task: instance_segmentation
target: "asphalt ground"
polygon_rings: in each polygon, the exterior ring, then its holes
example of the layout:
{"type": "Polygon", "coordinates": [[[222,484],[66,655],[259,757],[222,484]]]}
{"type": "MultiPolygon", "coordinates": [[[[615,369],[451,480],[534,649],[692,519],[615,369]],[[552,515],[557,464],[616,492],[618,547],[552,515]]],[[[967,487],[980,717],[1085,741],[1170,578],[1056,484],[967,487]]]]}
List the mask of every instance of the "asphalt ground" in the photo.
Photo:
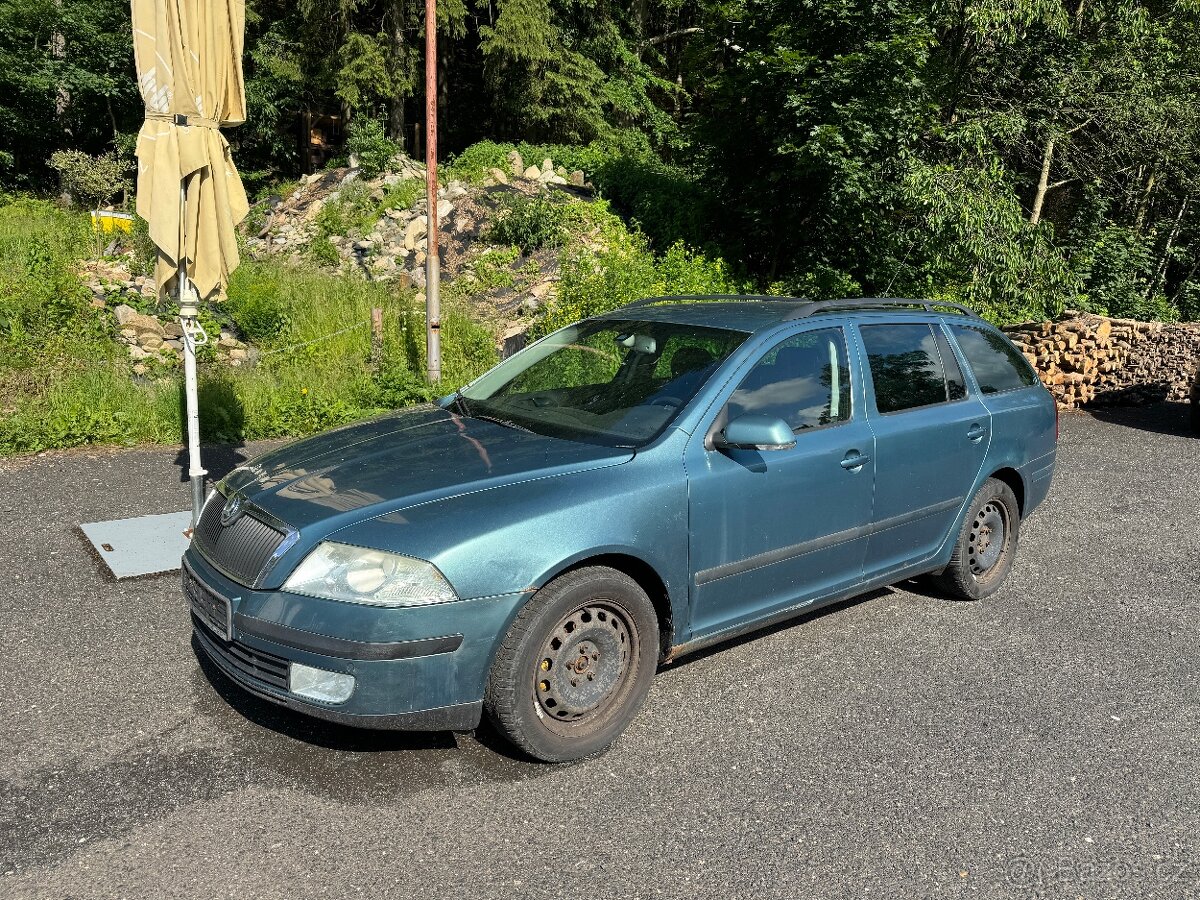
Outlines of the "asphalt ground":
{"type": "MultiPolygon", "coordinates": [[[[982,603],[955,603],[916,588],[883,590],[661,670],[640,717],[609,753],[580,765],[544,766],[514,758],[493,735],[364,733],[316,722],[259,702],[200,666],[190,644],[190,623],[173,574],[118,584],[105,578],[76,529],[80,522],[183,509],[187,497],[173,450],[69,453],[0,462],[0,897],[509,897],[592,898],[935,897],[1200,897],[1200,715],[1197,643],[1200,639],[1200,447],[1178,406],[1064,418],[1059,467],[1049,502],[1025,524],[1018,562],[1004,590],[982,603]]],[[[251,449],[213,454],[220,471],[251,449]]]]}

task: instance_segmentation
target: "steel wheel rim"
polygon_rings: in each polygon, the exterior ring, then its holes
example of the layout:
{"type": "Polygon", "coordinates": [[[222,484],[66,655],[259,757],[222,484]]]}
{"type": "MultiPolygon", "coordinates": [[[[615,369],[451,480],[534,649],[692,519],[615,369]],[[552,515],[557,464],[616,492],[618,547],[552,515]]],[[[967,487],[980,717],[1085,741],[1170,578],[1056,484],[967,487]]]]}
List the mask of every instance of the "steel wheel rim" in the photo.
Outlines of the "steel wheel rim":
{"type": "Polygon", "coordinates": [[[638,640],[636,627],[627,614],[613,603],[602,600],[593,600],[569,613],[556,625],[543,645],[534,666],[534,697],[538,712],[545,719],[559,726],[573,726],[590,723],[604,714],[620,696],[636,663],[638,640]]]}
{"type": "Polygon", "coordinates": [[[988,573],[992,572],[1003,557],[1006,549],[1009,531],[1008,526],[1007,511],[1003,504],[992,501],[983,506],[973,520],[969,538],[968,555],[972,574],[978,578],[986,578],[988,573]]]}

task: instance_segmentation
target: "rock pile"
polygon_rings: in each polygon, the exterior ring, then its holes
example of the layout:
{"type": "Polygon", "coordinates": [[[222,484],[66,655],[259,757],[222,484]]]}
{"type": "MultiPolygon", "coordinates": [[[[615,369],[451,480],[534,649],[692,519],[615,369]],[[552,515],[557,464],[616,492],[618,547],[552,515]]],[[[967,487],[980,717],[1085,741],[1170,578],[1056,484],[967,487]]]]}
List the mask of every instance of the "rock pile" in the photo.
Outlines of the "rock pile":
{"type": "MultiPolygon", "coordinates": [[[[164,311],[161,315],[138,311],[158,307],[158,298],[153,276],[132,275],[129,268],[130,259],[127,255],[98,260],[86,260],[80,264],[79,275],[84,284],[92,293],[92,307],[111,311],[118,340],[127,347],[134,374],[141,376],[153,374],[156,368],[182,366],[182,329],[176,317],[173,304],[163,300],[164,311]]],[[[222,330],[220,334],[210,336],[210,358],[233,367],[253,365],[259,353],[230,330],[222,330]]]]}
{"type": "Polygon", "coordinates": [[[1135,403],[1187,399],[1192,375],[1200,356],[1200,325],[1168,325],[1069,312],[1064,319],[1013,326],[1005,331],[1032,364],[1062,409],[1072,409],[1087,403],[1135,403]]]}
{"type": "MultiPolygon", "coordinates": [[[[321,235],[320,216],[324,209],[343,200],[351,189],[369,206],[383,204],[391,188],[409,180],[425,181],[425,167],[403,155],[397,155],[389,166],[387,174],[364,180],[356,169],[333,169],[304,177],[290,197],[271,199],[269,213],[259,230],[246,241],[251,255],[286,255],[299,262],[321,235]]],[[[386,207],[362,234],[323,234],[336,255],[328,254],[324,261],[345,273],[355,271],[377,281],[398,281],[401,288],[424,288],[429,206],[422,195],[407,207],[386,207]]],[[[438,191],[437,215],[444,241],[441,258],[443,278],[450,282],[458,273],[458,257],[465,255],[464,242],[477,238],[488,217],[487,196],[497,191],[531,194],[542,192],[552,185],[587,190],[583,171],[569,172],[546,157],[539,166],[527,166],[515,150],[508,156],[509,172],[493,167],[478,186],[453,179],[438,191]]]]}
{"type": "MultiPolygon", "coordinates": [[[[134,363],[133,370],[136,375],[147,375],[155,365],[176,366],[182,364],[183,342],[183,331],[178,321],[169,319],[163,322],[158,316],[138,312],[127,304],[120,304],[112,310],[118,329],[118,339],[128,346],[128,353],[134,363]]],[[[219,335],[209,335],[212,352],[217,360],[235,368],[255,363],[258,354],[256,349],[248,346],[231,332],[222,329],[219,335]]]]}

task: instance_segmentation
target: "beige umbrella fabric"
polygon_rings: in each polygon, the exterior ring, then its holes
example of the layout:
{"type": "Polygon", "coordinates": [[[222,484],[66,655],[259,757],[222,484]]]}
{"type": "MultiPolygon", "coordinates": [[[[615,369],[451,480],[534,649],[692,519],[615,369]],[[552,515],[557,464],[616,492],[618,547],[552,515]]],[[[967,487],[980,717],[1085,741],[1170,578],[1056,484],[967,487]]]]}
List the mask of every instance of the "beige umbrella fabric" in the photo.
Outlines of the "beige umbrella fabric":
{"type": "Polygon", "coordinates": [[[202,299],[223,299],[230,273],[239,263],[235,227],[248,213],[247,198],[220,127],[244,123],[246,106],[242,67],[245,9],[244,0],[131,0],[136,67],[147,116],[138,137],[137,213],[148,221],[150,236],[160,251],[155,276],[159,291],[174,291],[181,254],[187,261],[187,274],[202,299]],[[187,193],[181,220],[181,182],[187,193]]]}

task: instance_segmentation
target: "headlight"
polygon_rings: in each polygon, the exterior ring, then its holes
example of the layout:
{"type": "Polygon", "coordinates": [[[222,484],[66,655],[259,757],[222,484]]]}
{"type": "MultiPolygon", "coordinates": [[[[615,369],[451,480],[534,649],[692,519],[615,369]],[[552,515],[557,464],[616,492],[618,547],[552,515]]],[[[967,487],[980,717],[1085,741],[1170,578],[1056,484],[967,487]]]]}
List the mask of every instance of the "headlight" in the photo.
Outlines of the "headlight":
{"type": "Polygon", "coordinates": [[[335,600],[388,607],[404,607],[434,604],[457,600],[457,595],[435,566],[428,562],[389,552],[362,548],[335,542],[327,541],[320,544],[304,559],[287,580],[283,589],[295,593],[335,600]]]}

